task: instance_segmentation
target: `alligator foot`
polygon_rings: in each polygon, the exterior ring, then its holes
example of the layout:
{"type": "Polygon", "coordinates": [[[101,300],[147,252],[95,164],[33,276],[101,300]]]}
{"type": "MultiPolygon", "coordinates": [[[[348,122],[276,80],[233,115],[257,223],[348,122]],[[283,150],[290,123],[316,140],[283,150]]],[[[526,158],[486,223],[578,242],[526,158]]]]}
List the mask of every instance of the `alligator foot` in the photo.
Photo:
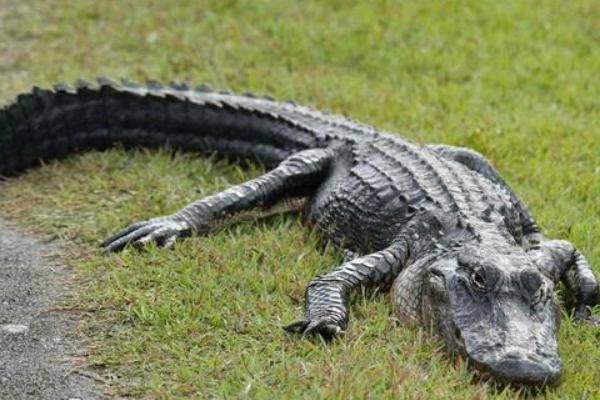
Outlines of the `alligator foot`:
{"type": "Polygon", "coordinates": [[[152,242],[156,243],[158,246],[170,249],[174,247],[175,241],[179,238],[190,236],[191,229],[188,223],[172,216],[154,218],[149,220],[136,222],[121,230],[105,240],[100,245],[110,252],[117,252],[121,250],[129,244],[139,247],[146,245],[152,242]]]}
{"type": "Polygon", "coordinates": [[[577,307],[575,311],[574,317],[575,321],[597,327],[600,327],[600,318],[592,314],[591,309],[584,305],[580,305],[582,306],[577,307]]]}
{"type": "Polygon", "coordinates": [[[600,327],[600,318],[596,316],[590,315],[592,316],[589,316],[583,320],[581,321],[589,325],[596,327],[600,327]]]}
{"type": "Polygon", "coordinates": [[[302,336],[313,335],[319,335],[328,341],[329,341],[344,334],[344,330],[335,322],[329,319],[324,318],[320,319],[310,319],[298,321],[284,327],[282,328],[289,333],[296,333],[304,335],[302,336]]]}

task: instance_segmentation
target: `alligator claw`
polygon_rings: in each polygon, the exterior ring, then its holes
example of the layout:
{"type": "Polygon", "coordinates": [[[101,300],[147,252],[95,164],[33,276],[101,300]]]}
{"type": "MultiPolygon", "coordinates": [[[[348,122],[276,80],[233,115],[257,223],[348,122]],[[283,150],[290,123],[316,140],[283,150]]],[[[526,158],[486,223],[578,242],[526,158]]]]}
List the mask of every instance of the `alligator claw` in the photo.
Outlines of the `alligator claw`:
{"type": "Polygon", "coordinates": [[[600,318],[592,315],[589,316],[583,320],[583,322],[591,326],[598,327],[600,327],[600,318]]]}
{"type": "Polygon", "coordinates": [[[304,335],[302,336],[315,335],[319,335],[329,341],[344,334],[344,330],[339,325],[332,321],[324,319],[319,319],[315,320],[302,320],[283,327],[284,330],[290,333],[296,333],[304,335]]]}
{"type": "Polygon", "coordinates": [[[184,221],[175,219],[170,217],[164,217],[154,218],[149,220],[136,222],[123,229],[106,239],[100,244],[109,252],[116,252],[120,251],[128,245],[133,245],[137,247],[142,247],[154,241],[158,246],[173,249],[176,239],[191,235],[191,229],[189,224],[184,221]]]}

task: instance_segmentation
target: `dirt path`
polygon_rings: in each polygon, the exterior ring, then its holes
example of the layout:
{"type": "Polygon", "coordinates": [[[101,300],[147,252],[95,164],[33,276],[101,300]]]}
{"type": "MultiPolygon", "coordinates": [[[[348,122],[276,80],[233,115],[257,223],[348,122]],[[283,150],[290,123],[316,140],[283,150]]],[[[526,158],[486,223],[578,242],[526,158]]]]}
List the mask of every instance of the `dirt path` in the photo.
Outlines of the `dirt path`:
{"type": "Polygon", "coordinates": [[[73,333],[78,318],[76,314],[63,311],[56,311],[52,308],[68,293],[68,282],[71,272],[68,268],[56,265],[43,255],[51,252],[52,246],[17,231],[0,219],[0,399],[102,399],[102,390],[91,374],[76,365],[76,355],[80,351],[73,333]]]}

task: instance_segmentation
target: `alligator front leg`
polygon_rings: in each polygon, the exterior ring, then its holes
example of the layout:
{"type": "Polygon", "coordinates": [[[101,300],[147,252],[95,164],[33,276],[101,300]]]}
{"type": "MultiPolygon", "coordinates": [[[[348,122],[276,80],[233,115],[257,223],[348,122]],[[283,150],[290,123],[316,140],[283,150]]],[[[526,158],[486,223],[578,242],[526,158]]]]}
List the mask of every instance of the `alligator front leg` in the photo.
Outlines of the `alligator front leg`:
{"type": "Polygon", "coordinates": [[[533,256],[537,263],[546,273],[552,277],[555,282],[562,281],[569,290],[573,296],[575,309],[574,318],[577,320],[585,320],[595,325],[600,325],[600,319],[596,318],[591,315],[590,308],[598,304],[598,283],[586,259],[575,247],[572,243],[562,240],[544,240],[537,246],[531,249],[529,253],[533,256]]]}
{"type": "MultiPolygon", "coordinates": [[[[191,235],[192,233],[205,234],[216,231],[230,223],[241,220],[244,211],[261,207],[264,214],[272,214],[275,207],[281,199],[290,199],[290,195],[301,193],[305,195],[309,194],[323,181],[335,152],[330,149],[313,149],[297,153],[284,160],[278,167],[259,177],[188,205],[175,214],[134,223],[105,240],[101,245],[109,251],[119,251],[129,244],[140,246],[153,242],[160,246],[172,247],[177,239],[191,235]]],[[[301,206],[302,202],[294,202],[287,205],[287,211],[301,206]]]]}
{"type": "Polygon", "coordinates": [[[404,264],[406,256],[406,250],[405,246],[398,244],[381,251],[354,259],[346,263],[324,275],[314,278],[307,287],[306,294],[306,318],[285,327],[286,331],[293,333],[310,334],[319,334],[326,339],[330,339],[340,334],[345,330],[348,320],[348,301],[350,293],[355,289],[361,286],[380,286],[390,283],[398,274],[404,264]]]}

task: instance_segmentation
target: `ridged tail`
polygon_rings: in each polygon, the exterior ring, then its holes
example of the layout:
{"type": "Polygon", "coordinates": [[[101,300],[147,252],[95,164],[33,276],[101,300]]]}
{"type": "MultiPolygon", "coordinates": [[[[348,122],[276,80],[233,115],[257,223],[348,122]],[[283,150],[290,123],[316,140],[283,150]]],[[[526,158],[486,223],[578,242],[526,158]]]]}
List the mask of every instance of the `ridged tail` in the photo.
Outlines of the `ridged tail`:
{"type": "Polygon", "coordinates": [[[220,154],[237,158],[258,160],[268,166],[275,165],[293,153],[308,148],[319,147],[321,138],[309,128],[284,116],[287,105],[270,100],[212,91],[206,87],[191,89],[184,85],[172,85],[167,87],[151,82],[145,87],[126,82],[119,84],[100,78],[96,84],[80,81],[74,88],[61,84],[50,90],[36,88],[30,93],[19,95],[16,101],[0,109],[0,176],[10,176],[38,164],[42,160],[61,158],[76,152],[92,149],[102,150],[116,145],[152,147],[167,146],[178,150],[220,154]]]}

